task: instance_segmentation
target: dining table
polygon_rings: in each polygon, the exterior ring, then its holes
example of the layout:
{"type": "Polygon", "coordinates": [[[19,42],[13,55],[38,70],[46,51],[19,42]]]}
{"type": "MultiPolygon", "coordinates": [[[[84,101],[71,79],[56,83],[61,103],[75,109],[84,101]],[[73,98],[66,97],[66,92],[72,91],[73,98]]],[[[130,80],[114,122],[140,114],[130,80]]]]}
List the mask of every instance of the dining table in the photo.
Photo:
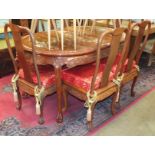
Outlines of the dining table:
{"type": "MultiPolygon", "coordinates": [[[[60,124],[63,120],[63,114],[64,110],[62,102],[62,84],[61,75],[62,69],[63,67],[70,68],[80,65],[81,65],[93,62],[96,60],[96,52],[98,41],[98,39],[101,33],[112,30],[111,28],[95,27],[92,31],[92,27],[88,26],[85,29],[84,35],[83,32],[82,33],[83,29],[82,27],[80,27],[78,32],[78,27],[76,34],[77,34],[76,41],[76,49],[74,49],[74,44],[73,27],[69,27],[65,29],[64,30],[64,47],[63,51],[61,48],[61,44],[60,40],[61,34],[60,30],[54,31],[56,30],[51,30],[51,37],[50,50],[48,47],[48,35],[46,31],[34,33],[35,43],[35,49],[37,61],[38,66],[39,65],[53,65],[54,67],[56,79],[56,83],[57,103],[57,117],[56,121],[60,124]],[[59,36],[59,40],[58,42],[58,38],[59,36]]],[[[32,50],[29,36],[23,36],[22,40],[28,61],[32,62],[32,50]]],[[[107,56],[110,48],[111,36],[109,35],[103,39],[101,49],[101,56],[102,58],[107,56]]]]}

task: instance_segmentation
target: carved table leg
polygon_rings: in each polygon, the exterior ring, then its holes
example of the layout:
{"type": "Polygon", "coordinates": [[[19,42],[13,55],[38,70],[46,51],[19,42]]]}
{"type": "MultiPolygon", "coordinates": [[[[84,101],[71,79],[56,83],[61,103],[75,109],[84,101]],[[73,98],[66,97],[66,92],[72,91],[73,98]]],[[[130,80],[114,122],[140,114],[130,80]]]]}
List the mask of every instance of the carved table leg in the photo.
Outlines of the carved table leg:
{"type": "Polygon", "coordinates": [[[56,65],[55,70],[56,80],[56,84],[57,98],[57,107],[58,105],[57,109],[58,107],[57,121],[58,123],[62,123],[63,121],[62,105],[62,89],[61,74],[61,67],[57,67],[56,65]]]}

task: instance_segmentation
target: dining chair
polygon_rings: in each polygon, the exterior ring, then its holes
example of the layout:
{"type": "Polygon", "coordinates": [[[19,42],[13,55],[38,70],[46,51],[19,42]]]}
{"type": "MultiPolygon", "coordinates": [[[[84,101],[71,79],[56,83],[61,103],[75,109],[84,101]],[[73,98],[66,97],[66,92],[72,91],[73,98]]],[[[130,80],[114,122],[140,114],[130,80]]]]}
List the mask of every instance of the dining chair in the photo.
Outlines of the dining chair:
{"type": "Polygon", "coordinates": [[[39,115],[38,123],[41,124],[45,123],[44,122],[43,113],[43,101],[46,96],[51,94],[55,92],[56,91],[55,84],[55,76],[53,67],[49,65],[41,66],[42,65],[37,65],[36,61],[35,40],[33,35],[28,28],[15,25],[16,24],[9,23],[11,24],[6,24],[4,29],[5,33],[5,37],[8,48],[9,53],[12,60],[15,72],[11,80],[13,89],[14,101],[18,110],[20,110],[22,105],[22,97],[21,93],[22,91],[26,93],[35,97],[35,102],[36,100],[35,106],[36,110],[36,114],[39,115]],[[32,62],[34,63],[29,63],[29,62],[26,57],[26,53],[23,46],[22,41],[22,35],[23,31],[25,34],[25,32],[29,35],[32,48],[32,62]],[[12,48],[11,48],[8,35],[8,29],[11,29],[12,35],[14,42],[16,53],[17,54],[13,54],[12,48]]]}
{"type": "Polygon", "coordinates": [[[87,114],[87,120],[88,126],[91,130],[92,126],[92,123],[94,112],[95,105],[108,97],[113,95],[111,107],[112,112],[112,114],[114,109],[118,94],[119,94],[119,89],[122,76],[122,75],[119,74],[120,68],[121,70],[122,63],[121,63],[126,52],[127,47],[129,39],[128,32],[127,34],[127,29],[123,28],[117,28],[114,30],[109,30],[102,33],[98,40],[98,42],[96,52],[96,61],[88,64],[82,65],[69,69],[62,71],[63,89],[64,102],[65,104],[66,109],[67,109],[68,101],[68,94],[70,94],[85,102],[84,105],[87,109],[88,107],[87,114]],[[108,56],[105,58],[101,59],[101,50],[103,45],[102,43],[103,39],[107,37],[110,36],[111,38],[109,45],[110,50],[108,56]],[[122,37],[125,37],[125,41],[124,45],[121,44],[122,37]],[[118,58],[117,56],[119,53],[120,57],[118,58]]]}
{"type": "MultiPolygon", "coordinates": [[[[131,36],[129,44],[129,51],[128,49],[124,57],[123,64],[124,64],[120,72],[123,76],[121,84],[121,88],[126,84],[131,81],[132,81],[131,88],[131,96],[135,96],[135,93],[134,88],[140,71],[139,62],[141,55],[144,50],[149,34],[149,33],[151,26],[151,22],[149,21],[144,21],[137,23],[133,23],[130,28],[129,31],[130,36],[131,36]],[[134,37],[132,36],[132,32],[136,30],[137,31],[137,35],[134,37]]],[[[120,107],[119,102],[117,103],[119,104],[115,104],[116,106],[114,112],[116,112],[116,107],[120,107]]]]}

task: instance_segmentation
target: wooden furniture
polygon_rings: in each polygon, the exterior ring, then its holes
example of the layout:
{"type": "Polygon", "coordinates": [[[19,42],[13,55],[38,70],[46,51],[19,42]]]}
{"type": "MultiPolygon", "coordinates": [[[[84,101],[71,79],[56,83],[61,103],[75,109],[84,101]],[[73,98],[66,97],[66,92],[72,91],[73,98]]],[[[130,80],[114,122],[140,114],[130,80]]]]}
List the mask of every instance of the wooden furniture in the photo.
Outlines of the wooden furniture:
{"type": "Polygon", "coordinates": [[[26,27],[30,28],[31,20],[32,19],[11,19],[11,23],[25,27],[26,27]]]}
{"type": "MultiPolygon", "coordinates": [[[[137,23],[137,22],[131,19],[125,19],[127,20],[123,19],[114,19],[116,20],[111,20],[110,24],[111,23],[110,25],[112,25],[112,23],[115,23],[115,27],[121,27],[128,28],[132,25],[131,24],[137,23]]],[[[151,26],[149,34],[150,34],[150,35],[155,33],[155,24],[153,23],[151,23],[151,26]]],[[[132,32],[132,36],[135,37],[137,36],[139,31],[138,28],[139,27],[135,27],[132,32]]],[[[148,34],[147,33],[147,32],[145,29],[144,35],[148,34]]],[[[143,22],[145,20],[142,19],[139,21],[143,22]]],[[[100,20],[96,22],[102,22],[100,20]]]]}
{"type": "Polygon", "coordinates": [[[96,26],[105,27],[112,27],[110,28],[123,27],[128,28],[129,23],[130,25],[131,20],[129,19],[97,19],[96,22],[96,26]]]}
{"type": "MultiPolygon", "coordinates": [[[[136,37],[137,36],[139,32],[137,27],[135,27],[132,32],[132,36],[136,37]]],[[[151,25],[150,29],[149,34],[151,34],[155,33],[155,24],[151,24],[151,25]]],[[[147,33],[147,30],[145,30],[144,35],[147,35],[148,31],[147,33]]],[[[134,23],[133,22],[133,24],[134,24],[134,23]]]]}
{"type": "MultiPolygon", "coordinates": [[[[93,62],[96,58],[96,52],[98,36],[106,30],[112,30],[111,28],[107,28],[101,29],[97,27],[96,26],[92,34],[86,36],[87,32],[86,33],[86,34],[81,36],[77,36],[77,48],[75,51],[73,46],[72,35],[73,37],[72,31],[69,32],[65,31],[64,34],[64,49],[62,52],[60,44],[57,44],[56,41],[57,40],[55,30],[51,31],[51,47],[50,51],[48,48],[47,41],[47,34],[46,32],[42,32],[36,33],[34,35],[36,42],[36,46],[35,44],[36,50],[36,58],[37,64],[45,65],[46,64],[51,64],[54,66],[55,70],[56,80],[57,100],[58,107],[57,122],[62,122],[63,120],[63,111],[65,111],[65,107],[63,107],[62,102],[62,89],[61,70],[63,66],[66,66],[70,68],[83,64],[90,63],[88,62],[93,62]]],[[[106,57],[109,51],[110,44],[111,40],[111,36],[108,36],[104,38],[101,46],[101,58],[106,57]]],[[[23,36],[22,40],[27,57],[31,62],[32,48],[29,40],[29,36],[23,36]]],[[[90,27],[86,27],[86,32],[89,28],[90,31],[90,27]]],[[[58,31],[58,32],[60,36],[60,32],[58,31]]]]}
{"type": "Polygon", "coordinates": [[[123,79],[121,83],[121,87],[122,87],[127,83],[130,81],[132,81],[131,90],[131,96],[135,96],[134,87],[138,77],[140,69],[139,68],[138,64],[142,53],[145,47],[149,34],[151,26],[151,25],[150,21],[142,21],[144,22],[137,23],[133,23],[131,26],[129,33],[132,35],[136,28],[137,32],[137,36],[136,36],[133,38],[132,36],[130,42],[130,47],[127,54],[126,55],[124,59],[124,68],[123,66],[121,72],[123,72],[123,79]]]}
{"type": "MultiPolygon", "coordinates": [[[[1,26],[0,29],[0,77],[1,77],[5,76],[14,72],[14,69],[11,58],[10,57],[6,43],[4,36],[4,26],[1,26]]],[[[8,20],[8,22],[12,22],[18,24],[22,26],[24,26],[28,27],[28,24],[30,24],[31,20],[25,19],[19,19],[21,20],[17,19],[19,20],[15,19],[11,19],[13,20],[8,20]]],[[[15,53],[15,50],[13,41],[10,30],[9,32],[9,36],[13,53],[15,53]]]]}
{"type": "Polygon", "coordinates": [[[122,60],[123,62],[129,40],[129,36],[127,34],[127,29],[123,28],[117,28],[117,29],[104,32],[103,32],[99,38],[96,51],[96,61],[93,63],[86,64],[81,66],[74,67],[74,68],[62,71],[63,86],[63,90],[64,100],[66,108],[67,108],[68,101],[67,97],[69,92],[69,94],[71,94],[76,97],[85,102],[84,106],[88,108],[87,113],[87,121],[90,129],[92,126],[93,115],[94,109],[96,104],[110,96],[113,95],[112,106],[112,113],[114,113],[114,109],[118,94],[119,94],[119,87],[122,75],[119,73],[122,65],[122,60]],[[111,37],[110,46],[110,50],[108,56],[108,58],[103,58],[102,60],[101,53],[101,48],[102,42],[109,34],[111,37]],[[121,43],[121,38],[125,35],[126,40],[123,47],[121,43]]]}
{"type": "Polygon", "coordinates": [[[34,38],[32,34],[28,28],[23,27],[12,24],[6,24],[5,27],[5,36],[10,56],[12,60],[15,72],[14,76],[12,78],[12,82],[14,98],[14,102],[16,103],[16,108],[20,110],[21,108],[22,102],[21,95],[21,91],[30,95],[34,95],[36,102],[35,104],[36,108],[36,114],[40,116],[38,121],[40,124],[44,123],[43,112],[43,103],[44,97],[51,94],[55,92],[56,88],[55,87],[55,75],[52,66],[41,66],[37,65],[36,60],[36,55],[34,38]],[[24,50],[22,40],[22,36],[21,36],[23,32],[28,34],[30,40],[29,41],[31,45],[32,51],[32,56],[31,54],[32,59],[32,63],[27,62],[27,61],[24,50]],[[13,53],[8,36],[8,28],[10,28],[12,32],[14,42],[15,44],[16,54],[14,57],[13,53]]]}
{"type": "Polygon", "coordinates": [[[110,19],[96,19],[96,26],[105,27],[112,27],[112,23],[110,19]]]}
{"type": "MultiPolygon", "coordinates": [[[[151,23],[151,27],[149,32],[149,36],[148,40],[144,49],[144,52],[146,52],[150,55],[149,56],[148,66],[151,66],[152,62],[155,62],[155,55],[154,57],[155,53],[155,44],[154,46],[155,40],[154,34],[155,32],[155,24],[153,23],[151,23]]],[[[136,25],[132,31],[132,37],[136,37],[138,35],[139,31],[137,26],[136,25]]],[[[132,23],[136,23],[130,20],[129,23],[128,27],[129,26],[130,27],[132,23]]],[[[124,26],[122,19],[120,23],[123,23],[119,25],[121,26],[119,27],[124,27],[124,26]]],[[[144,35],[147,35],[147,28],[144,33],[144,35]]],[[[140,20],[143,21],[145,20],[140,20]]]]}

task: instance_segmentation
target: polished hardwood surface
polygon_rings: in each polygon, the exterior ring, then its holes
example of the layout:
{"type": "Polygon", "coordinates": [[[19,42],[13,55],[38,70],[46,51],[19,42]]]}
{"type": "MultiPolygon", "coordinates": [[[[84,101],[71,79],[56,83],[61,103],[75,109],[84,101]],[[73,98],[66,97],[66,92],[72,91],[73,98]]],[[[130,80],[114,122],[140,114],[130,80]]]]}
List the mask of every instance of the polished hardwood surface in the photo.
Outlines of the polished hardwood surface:
{"type": "MultiPolygon", "coordinates": [[[[95,27],[92,33],[90,33],[90,29],[92,28],[87,26],[85,30],[85,31],[84,35],[78,35],[78,29],[77,32],[77,48],[78,49],[74,50],[73,45],[73,32],[72,34],[73,28],[71,27],[65,28],[69,30],[64,31],[64,49],[62,53],[61,47],[61,43],[57,41],[55,31],[51,31],[51,48],[49,51],[48,46],[48,38],[47,32],[39,32],[34,34],[34,35],[36,42],[36,50],[37,54],[49,55],[56,56],[74,56],[85,54],[85,49],[89,54],[89,50],[91,54],[91,49],[92,51],[96,47],[99,35],[106,30],[111,30],[111,28],[107,28],[95,27]]],[[[27,51],[31,51],[31,44],[30,44],[28,36],[24,36],[26,37],[23,37],[23,42],[25,46],[24,46],[27,51]]],[[[108,44],[110,40],[110,36],[103,40],[103,47],[107,45],[105,44],[108,44]]],[[[59,37],[60,39],[60,31],[57,31],[59,37]]],[[[79,28],[82,29],[82,28],[83,27],[79,28]]],[[[80,31],[82,31],[81,29],[80,31]]]]}
{"type": "MultiPolygon", "coordinates": [[[[103,31],[107,30],[107,31],[112,29],[110,28],[102,28],[104,29],[98,28],[94,28],[93,33],[88,35],[87,34],[89,31],[91,27],[87,27],[85,32],[87,33],[84,35],[78,35],[77,38],[77,48],[78,49],[74,50],[73,45],[73,38],[72,29],[73,28],[69,27],[70,31],[69,32],[65,31],[64,34],[64,49],[62,52],[61,47],[61,43],[56,41],[56,36],[55,31],[51,31],[51,47],[50,51],[48,48],[47,37],[47,32],[39,32],[35,34],[34,35],[36,42],[35,49],[36,47],[37,59],[37,63],[40,64],[47,64],[58,65],[58,62],[60,66],[66,65],[69,67],[74,67],[74,66],[82,64],[94,60],[96,47],[97,47],[98,38],[103,31]]],[[[107,47],[109,47],[111,38],[112,37],[108,36],[103,40],[101,47],[102,51],[102,56],[103,56],[107,55],[105,51],[108,51],[107,47]]],[[[31,51],[32,51],[28,36],[24,36],[26,37],[23,37],[23,41],[25,50],[30,52],[29,58],[31,58],[31,51]]],[[[60,33],[58,30],[58,34],[60,37],[60,33]]]]}

